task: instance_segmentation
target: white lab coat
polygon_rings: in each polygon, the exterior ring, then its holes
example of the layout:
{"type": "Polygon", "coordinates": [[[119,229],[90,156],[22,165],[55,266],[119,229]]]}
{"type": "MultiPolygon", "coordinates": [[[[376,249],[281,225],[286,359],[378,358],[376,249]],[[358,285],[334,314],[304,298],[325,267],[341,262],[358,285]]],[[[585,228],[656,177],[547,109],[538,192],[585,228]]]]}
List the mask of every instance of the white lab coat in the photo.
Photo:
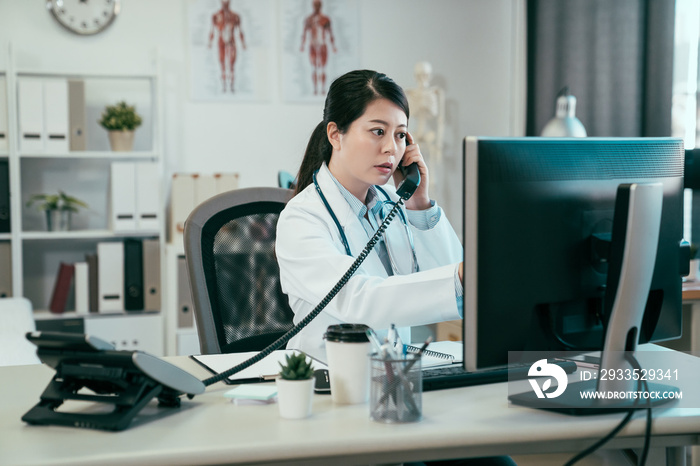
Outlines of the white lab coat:
{"type": "MultiPolygon", "coordinates": [[[[323,356],[325,344],[323,336],[328,326],[340,323],[363,323],[379,331],[394,323],[400,328],[460,318],[455,297],[455,265],[462,260],[463,249],[446,216],[442,214],[438,224],[430,230],[420,230],[411,226],[420,273],[389,276],[376,251],[372,251],[341,291],[315,319],[289,342],[287,347],[303,350],[314,356],[323,356]]],[[[325,163],[317,174],[317,181],[346,235],[354,258],[347,255],[337,227],[312,183],[291,200],[281,214],[277,226],[276,254],[279,265],[282,290],[287,294],[297,323],[316,307],[343,275],[368,242],[368,234],[334,182],[325,163]]],[[[407,235],[401,219],[397,214],[386,233],[388,242],[392,241],[392,235],[407,235]]],[[[393,200],[398,199],[393,186],[385,185],[384,188],[393,200]]],[[[401,329],[402,338],[406,338],[406,329],[401,329]]]]}

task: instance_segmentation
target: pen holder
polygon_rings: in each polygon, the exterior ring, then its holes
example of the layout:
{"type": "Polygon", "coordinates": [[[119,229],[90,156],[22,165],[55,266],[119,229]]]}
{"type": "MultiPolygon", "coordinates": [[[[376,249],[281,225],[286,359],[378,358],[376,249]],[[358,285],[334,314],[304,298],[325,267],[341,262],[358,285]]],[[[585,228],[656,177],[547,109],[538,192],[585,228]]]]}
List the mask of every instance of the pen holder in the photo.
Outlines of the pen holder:
{"type": "Polygon", "coordinates": [[[394,423],[416,422],[422,418],[422,383],[421,360],[419,355],[410,355],[405,359],[383,359],[376,354],[371,356],[370,413],[370,418],[376,422],[394,423]]]}

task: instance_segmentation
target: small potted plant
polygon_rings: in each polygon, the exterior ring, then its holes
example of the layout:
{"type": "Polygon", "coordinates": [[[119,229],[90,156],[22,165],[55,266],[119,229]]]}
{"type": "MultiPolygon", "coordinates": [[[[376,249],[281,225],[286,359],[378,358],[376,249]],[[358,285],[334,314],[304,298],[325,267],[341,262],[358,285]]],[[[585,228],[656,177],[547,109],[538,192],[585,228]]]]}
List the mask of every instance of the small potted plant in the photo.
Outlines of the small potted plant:
{"type": "Polygon", "coordinates": [[[276,380],[278,391],[278,399],[279,409],[281,417],[289,419],[299,419],[307,417],[311,415],[314,382],[313,375],[313,368],[305,353],[301,352],[293,355],[286,355],[284,364],[280,363],[281,368],[279,376],[276,380]]]}
{"type": "Polygon", "coordinates": [[[70,230],[72,213],[78,212],[80,208],[88,208],[87,204],[81,200],[67,194],[61,190],[56,194],[38,194],[32,195],[26,203],[27,207],[37,204],[38,209],[44,211],[46,216],[47,231],[66,231],[70,230]]]}
{"type": "Polygon", "coordinates": [[[128,105],[124,100],[114,105],[107,105],[98,123],[108,131],[110,145],[113,151],[131,151],[133,147],[134,130],[141,125],[142,119],[133,106],[128,105]]]}

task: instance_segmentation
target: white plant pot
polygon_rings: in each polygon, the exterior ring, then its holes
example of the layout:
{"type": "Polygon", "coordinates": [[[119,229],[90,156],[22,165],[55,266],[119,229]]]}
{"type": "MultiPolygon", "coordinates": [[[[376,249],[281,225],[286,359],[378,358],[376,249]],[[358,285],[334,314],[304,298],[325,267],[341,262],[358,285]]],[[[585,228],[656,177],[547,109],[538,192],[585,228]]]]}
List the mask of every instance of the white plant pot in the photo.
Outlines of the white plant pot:
{"type": "Polygon", "coordinates": [[[117,151],[132,151],[133,147],[134,135],[134,131],[130,131],[126,130],[123,131],[117,130],[108,131],[111,150],[116,152],[117,151]]]}
{"type": "Polygon", "coordinates": [[[310,416],[312,411],[312,405],[314,382],[314,378],[303,380],[288,380],[277,378],[276,382],[278,390],[278,402],[280,417],[288,419],[302,419],[310,416]]]}

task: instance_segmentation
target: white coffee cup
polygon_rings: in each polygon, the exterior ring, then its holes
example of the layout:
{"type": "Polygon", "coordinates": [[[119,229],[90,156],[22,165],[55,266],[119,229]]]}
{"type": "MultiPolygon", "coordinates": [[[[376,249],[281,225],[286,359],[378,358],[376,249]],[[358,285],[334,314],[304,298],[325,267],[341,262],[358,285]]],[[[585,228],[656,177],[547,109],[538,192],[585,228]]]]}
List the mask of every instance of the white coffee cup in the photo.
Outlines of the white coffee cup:
{"type": "Polygon", "coordinates": [[[370,374],[371,367],[369,357],[371,346],[366,333],[369,327],[362,324],[340,324],[329,326],[324,336],[326,340],[326,353],[330,380],[331,396],[334,403],[341,404],[356,404],[367,403],[369,398],[370,374]]]}

